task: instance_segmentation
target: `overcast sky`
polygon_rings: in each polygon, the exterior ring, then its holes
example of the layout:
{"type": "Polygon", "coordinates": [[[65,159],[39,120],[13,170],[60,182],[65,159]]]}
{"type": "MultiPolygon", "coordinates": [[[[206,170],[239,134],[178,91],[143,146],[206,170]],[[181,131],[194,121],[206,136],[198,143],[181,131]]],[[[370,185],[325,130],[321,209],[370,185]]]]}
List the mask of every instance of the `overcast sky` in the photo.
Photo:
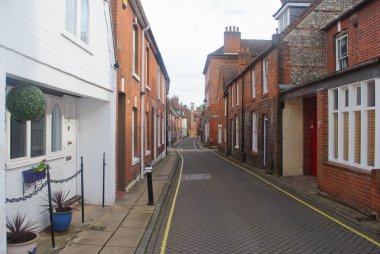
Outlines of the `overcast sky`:
{"type": "Polygon", "coordinates": [[[280,8],[281,4],[280,0],[190,0],[186,1],[182,0],[141,0],[163,58],[171,80],[169,96],[178,95],[181,102],[189,106],[191,101],[200,106],[204,98],[204,77],[202,73],[206,60],[208,54],[214,51],[223,45],[223,34],[226,26],[239,26],[242,35],[242,39],[271,39],[271,35],[275,32],[277,25],[272,15],[280,8]]]}

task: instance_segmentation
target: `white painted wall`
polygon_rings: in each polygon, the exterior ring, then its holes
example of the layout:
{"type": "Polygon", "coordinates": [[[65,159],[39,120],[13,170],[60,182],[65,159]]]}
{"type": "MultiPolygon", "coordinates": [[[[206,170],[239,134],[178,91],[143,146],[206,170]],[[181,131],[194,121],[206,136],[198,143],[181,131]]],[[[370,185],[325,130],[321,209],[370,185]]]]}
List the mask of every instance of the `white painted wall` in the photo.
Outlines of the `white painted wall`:
{"type": "Polygon", "coordinates": [[[285,102],[285,107],[283,111],[283,175],[286,176],[299,175],[303,175],[303,107],[302,98],[295,99],[289,100],[285,102]]]}
{"type": "MultiPolygon", "coordinates": [[[[6,228],[5,224],[6,212],[6,207],[4,202],[5,198],[5,171],[1,166],[0,171],[0,254],[6,254],[6,228]]],[[[5,165],[5,157],[6,159],[5,150],[6,139],[5,126],[5,114],[1,113],[0,116],[0,165],[5,165]]],[[[6,81],[6,76],[4,72],[0,68],[0,101],[3,102],[5,101],[6,81]]],[[[0,112],[5,112],[5,104],[0,102],[0,112]]]]}
{"type": "Polygon", "coordinates": [[[88,46],[84,48],[79,46],[80,40],[71,40],[66,37],[65,24],[65,1],[37,0],[32,1],[14,0],[10,1],[0,0],[0,67],[9,74],[38,82],[50,87],[77,95],[83,95],[108,101],[108,94],[113,91],[113,69],[109,68],[114,64],[112,40],[106,37],[111,31],[109,20],[108,2],[91,0],[90,42],[88,46]]]}
{"type": "Polygon", "coordinates": [[[116,190],[115,173],[115,146],[116,124],[116,110],[114,101],[109,102],[105,102],[86,99],[79,99],[79,110],[78,155],[83,156],[84,160],[85,202],[95,204],[102,204],[102,189],[103,169],[102,165],[103,159],[103,151],[106,155],[105,201],[106,205],[111,205],[114,203],[116,190]]]}
{"type": "MultiPolygon", "coordinates": [[[[79,168],[80,156],[84,156],[89,178],[86,179],[86,201],[98,204],[101,199],[95,187],[98,171],[102,164],[102,155],[103,151],[107,153],[107,185],[107,204],[112,204],[115,196],[115,106],[116,73],[113,67],[115,62],[109,8],[107,1],[90,0],[90,38],[89,45],[85,45],[78,39],[73,38],[65,30],[65,1],[37,0],[11,0],[0,0],[0,71],[0,101],[5,101],[4,96],[5,86],[4,75],[23,81],[27,81],[48,88],[80,97],[79,102],[77,124],[78,130],[77,137],[77,167],[68,167],[64,155],[48,161],[51,168],[51,175],[53,179],[61,179],[72,175],[79,168]]],[[[27,212],[27,218],[39,219],[41,228],[48,226],[48,219],[47,212],[43,212],[46,208],[39,205],[44,203],[43,198],[47,197],[46,188],[38,195],[22,203],[6,204],[6,214],[10,216],[18,211],[22,213],[27,212]]],[[[31,167],[31,164],[6,169],[5,197],[9,198],[22,196],[22,171],[31,167]]],[[[6,145],[4,134],[4,120],[5,110],[3,102],[0,108],[0,166],[5,164],[6,145]]],[[[71,194],[80,194],[78,182],[74,180],[68,184],[60,185],[54,185],[53,188],[71,188],[71,194]]],[[[3,249],[3,231],[4,203],[0,201],[0,254],[3,249]]],[[[4,170],[0,167],[0,200],[4,200],[4,170]]]]}

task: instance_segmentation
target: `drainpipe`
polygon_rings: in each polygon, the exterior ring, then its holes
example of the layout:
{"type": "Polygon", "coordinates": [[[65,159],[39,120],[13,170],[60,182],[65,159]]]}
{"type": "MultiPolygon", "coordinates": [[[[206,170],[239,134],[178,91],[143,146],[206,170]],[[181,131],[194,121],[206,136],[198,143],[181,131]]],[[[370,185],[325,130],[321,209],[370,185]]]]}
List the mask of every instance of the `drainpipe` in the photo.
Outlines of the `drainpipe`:
{"type": "Polygon", "coordinates": [[[142,31],[142,45],[141,49],[142,55],[141,53],[142,58],[141,65],[141,78],[140,103],[140,107],[141,111],[140,116],[141,121],[140,126],[140,163],[141,169],[140,178],[144,180],[144,167],[145,169],[144,160],[145,149],[144,144],[145,130],[144,126],[145,120],[145,32],[150,29],[150,25],[148,23],[147,25],[142,31]]]}

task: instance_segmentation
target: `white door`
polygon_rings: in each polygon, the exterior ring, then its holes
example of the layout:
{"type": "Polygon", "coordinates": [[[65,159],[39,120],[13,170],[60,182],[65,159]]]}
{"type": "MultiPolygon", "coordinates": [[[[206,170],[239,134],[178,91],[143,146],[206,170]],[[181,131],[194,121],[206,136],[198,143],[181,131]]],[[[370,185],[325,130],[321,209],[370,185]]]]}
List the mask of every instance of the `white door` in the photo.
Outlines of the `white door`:
{"type": "MultiPolygon", "coordinates": [[[[65,159],[65,172],[64,177],[66,178],[71,176],[76,173],[77,169],[77,123],[76,119],[65,119],[64,130],[66,132],[64,142],[65,156],[64,161],[65,159]]],[[[71,194],[75,194],[75,186],[80,186],[80,176],[79,174],[76,180],[74,179],[69,182],[68,183],[70,188],[74,188],[71,194]],[[78,183],[79,185],[76,184],[78,183]]]]}

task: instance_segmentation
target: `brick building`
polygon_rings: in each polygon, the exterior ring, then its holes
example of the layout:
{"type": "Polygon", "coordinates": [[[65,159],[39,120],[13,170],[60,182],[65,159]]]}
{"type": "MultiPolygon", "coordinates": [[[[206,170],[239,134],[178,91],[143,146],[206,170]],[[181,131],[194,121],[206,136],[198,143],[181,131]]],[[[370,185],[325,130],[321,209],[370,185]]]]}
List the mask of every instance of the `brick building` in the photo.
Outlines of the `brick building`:
{"type": "Polygon", "coordinates": [[[224,42],[223,46],[208,55],[203,73],[205,76],[205,110],[203,116],[203,135],[202,140],[210,147],[217,147],[222,144],[220,142],[223,132],[225,136],[226,128],[221,125],[223,125],[223,113],[224,107],[223,96],[224,84],[235,76],[238,72],[242,70],[258,55],[266,48],[270,45],[270,41],[264,40],[249,40],[241,39],[241,33],[238,27],[226,27],[224,34],[224,42]]]}
{"type": "MultiPolygon", "coordinates": [[[[223,141],[222,150],[238,159],[262,168],[266,168],[267,172],[279,175],[306,174],[315,174],[310,168],[310,151],[303,152],[303,147],[297,146],[299,139],[299,132],[294,131],[294,119],[300,115],[299,111],[289,112],[290,107],[280,101],[280,92],[293,86],[326,74],[325,36],[320,27],[337,15],[351,6],[354,1],[325,1],[321,0],[311,1],[290,1],[282,1],[281,7],[274,16],[279,22],[280,33],[272,36],[272,45],[263,52],[244,69],[226,84],[225,95],[225,124],[228,128],[227,134],[223,141]],[[294,173],[301,167],[295,163],[302,163],[302,172],[294,173]],[[283,121],[282,114],[290,116],[283,121]],[[288,149],[288,145],[293,145],[292,149],[288,149]],[[301,152],[305,157],[299,158],[301,152]]],[[[305,108],[311,110],[316,109],[313,98],[304,98],[305,108]]],[[[311,141],[310,133],[303,133],[311,141]]],[[[305,111],[305,115],[310,116],[312,112],[305,111]]]]}
{"type": "MultiPolygon", "coordinates": [[[[326,69],[326,74],[316,79],[306,82],[283,93],[282,98],[286,107],[292,108],[300,113],[291,128],[296,128],[305,134],[301,143],[304,147],[304,154],[298,154],[298,161],[310,163],[303,166],[316,168],[318,186],[318,190],[334,199],[338,200],[369,214],[379,216],[380,210],[379,179],[380,157],[379,119],[378,114],[380,107],[379,103],[380,95],[380,49],[378,39],[380,35],[380,29],[376,22],[380,17],[380,0],[359,0],[352,7],[341,13],[337,17],[323,25],[321,31],[326,37],[325,45],[326,69]],[[311,139],[304,138],[311,132],[311,139]],[[305,104],[306,98],[310,102],[305,104]]],[[[296,146],[287,145],[286,149],[291,150],[296,146]]],[[[290,116],[284,115],[284,119],[290,116]]]]}
{"type": "Polygon", "coordinates": [[[119,67],[117,73],[117,89],[118,93],[117,106],[117,190],[124,190],[136,180],[143,176],[145,165],[151,162],[156,162],[165,156],[166,142],[166,101],[170,80],[158,47],[140,1],[136,0],[128,1],[129,5],[123,6],[121,1],[113,0],[112,5],[113,23],[117,56],[119,67]]]}

